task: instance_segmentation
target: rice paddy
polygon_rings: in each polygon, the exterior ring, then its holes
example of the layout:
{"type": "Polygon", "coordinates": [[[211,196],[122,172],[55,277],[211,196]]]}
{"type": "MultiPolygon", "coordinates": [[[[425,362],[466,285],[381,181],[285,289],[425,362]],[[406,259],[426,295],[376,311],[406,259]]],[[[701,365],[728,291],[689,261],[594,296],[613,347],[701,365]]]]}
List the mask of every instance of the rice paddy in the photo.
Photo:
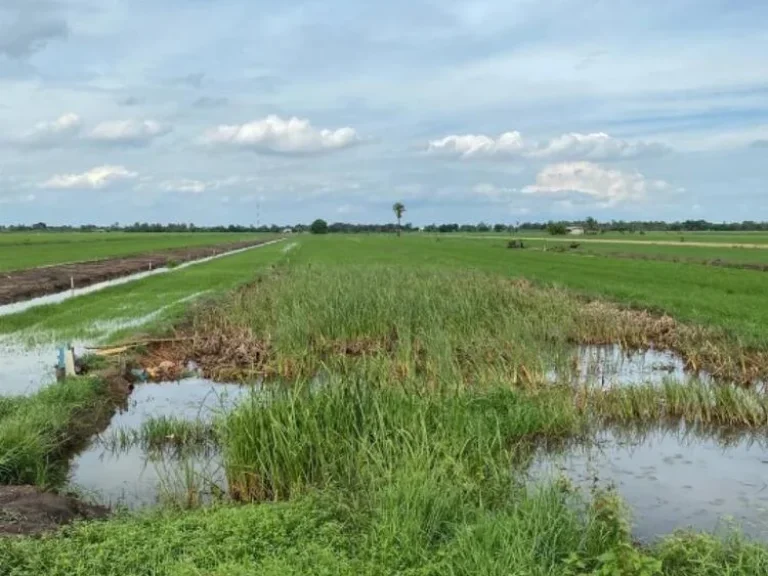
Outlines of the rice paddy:
{"type": "Polygon", "coordinates": [[[0,331],[20,344],[45,335],[135,342],[86,377],[44,387],[29,396],[0,397],[0,482],[76,491],[95,502],[129,509],[106,521],[78,523],[42,539],[0,539],[0,569],[13,574],[494,574],[679,576],[768,574],[768,527],[759,477],[766,458],[768,352],[758,302],[768,276],[760,271],[706,268],[700,265],[600,257],[575,266],[573,256],[507,249],[503,241],[409,236],[298,237],[283,245],[272,246],[0,319],[0,331]],[[183,373],[190,362],[204,379],[143,383],[136,375],[183,373]],[[80,415],[101,406],[108,417],[96,425],[80,415]],[[106,391],[135,380],[114,405],[106,391]],[[119,329],[99,333],[94,324],[112,321],[119,329]],[[668,499],[659,503],[647,495],[668,490],[668,499]],[[560,454],[569,463],[552,469],[560,454]],[[714,497],[712,490],[734,491],[714,497]]]}

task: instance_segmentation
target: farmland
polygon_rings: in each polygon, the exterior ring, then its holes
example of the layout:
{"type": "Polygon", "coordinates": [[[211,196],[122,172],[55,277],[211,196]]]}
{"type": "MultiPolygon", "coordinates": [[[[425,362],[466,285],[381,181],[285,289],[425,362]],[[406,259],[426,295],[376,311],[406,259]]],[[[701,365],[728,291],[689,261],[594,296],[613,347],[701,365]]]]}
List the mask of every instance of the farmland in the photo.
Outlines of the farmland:
{"type": "Polygon", "coordinates": [[[44,232],[34,233],[0,233],[0,271],[17,270],[55,264],[85,261],[156,252],[161,250],[199,246],[208,246],[252,240],[260,236],[255,234],[235,233],[155,233],[95,232],[90,233],[72,232],[68,233],[52,232],[44,232]]]}
{"type": "MultiPolygon", "coordinates": [[[[103,515],[104,494],[124,494],[131,510],[102,521],[83,521],[45,538],[0,538],[0,567],[10,574],[390,574],[735,575],[768,574],[768,523],[760,486],[767,434],[768,341],[763,331],[768,273],[680,262],[506,248],[507,239],[412,236],[299,236],[235,255],[0,318],[1,338],[17,347],[73,339],[112,345],[141,341],[93,363],[89,373],[21,395],[0,397],[0,482],[82,493],[92,505],[91,516],[103,515]],[[160,487],[140,485],[141,461],[160,487]],[[617,472],[598,454],[607,452],[625,468],[617,472]],[[712,495],[726,485],[733,493],[712,495]]],[[[21,525],[10,506],[0,517],[8,530],[21,525]]]]}

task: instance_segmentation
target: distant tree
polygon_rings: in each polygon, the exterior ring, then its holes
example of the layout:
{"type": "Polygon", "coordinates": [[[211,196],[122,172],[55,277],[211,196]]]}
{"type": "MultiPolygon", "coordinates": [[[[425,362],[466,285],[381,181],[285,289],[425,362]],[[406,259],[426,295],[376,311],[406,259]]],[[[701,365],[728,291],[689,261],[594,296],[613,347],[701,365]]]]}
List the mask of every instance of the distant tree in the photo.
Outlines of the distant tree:
{"type": "Polygon", "coordinates": [[[402,216],[406,211],[405,205],[400,202],[396,202],[393,206],[392,209],[396,216],[397,220],[397,232],[398,238],[401,234],[401,220],[402,216]]]}
{"type": "Polygon", "coordinates": [[[507,226],[504,224],[496,223],[493,228],[494,232],[499,233],[503,232],[507,230],[507,226]]]}
{"type": "Polygon", "coordinates": [[[550,235],[567,235],[567,228],[565,223],[561,222],[556,222],[550,221],[547,225],[547,230],[550,235]]]}
{"type": "Polygon", "coordinates": [[[480,222],[476,227],[476,231],[479,232],[489,232],[491,229],[489,225],[484,222],[480,222]]]}
{"type": "Polygon", "coordinates": [[[596,234],[600,231],[600,226],[597,220],[592,217],[588,217],[585,221],[585,232],[589,234],[596,234]]]}
{"type": "Polygon", "coordinates": [[[316,219],[310,226],[310,232],[313,234],[328,234],[328,225],[326,221],[322,219],[316,219]]]}

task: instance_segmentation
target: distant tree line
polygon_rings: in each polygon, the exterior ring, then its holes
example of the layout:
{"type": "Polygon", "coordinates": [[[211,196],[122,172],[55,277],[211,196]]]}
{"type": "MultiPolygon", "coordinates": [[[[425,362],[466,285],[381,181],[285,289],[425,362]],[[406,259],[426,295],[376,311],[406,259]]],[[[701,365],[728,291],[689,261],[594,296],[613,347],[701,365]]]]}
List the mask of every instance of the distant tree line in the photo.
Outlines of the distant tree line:
{"type": "MultiPolygon", "coordinates": [[[[476,224],[462,224],[454,223],[432,224],[419,228],[410,223],[362,224],[340,222],[326,223],[325,233],[397,233],[399,228],[404,234],[422,231],[432,233],[487,233],[491,232],[506,233],[533,231],[547,231],[553,234],[566,234],[568,227],[582,227],[587,234],[611,232],[631,233],[658,232],[726,231],[733,232],[768,231],[768,222],[749,221],[716,223],[703,220],[690,220],[670,222],[660,221],[633,221],[615,220],[599,222],[592,217],[584,220],[537,222],[526,222],[513,224],[501,223],[491,224],[483,222],[476,224]]],[[[250,232],[279,233],[286,229],[298,232],[309,231],[311,224],[245,226],[241,225],[215,226],[199,226],[189,223],[149,223],[145,222],[123,225],[116,223],[106,226],[89,224],[78,226],[54,226],[39,222],[29,225],[18,225],[0,226],[0,231],[38,231],[63,232],[67,231],[98,232],[120,231],[125,232],[196,232],[245,233],[250,232]]]]}

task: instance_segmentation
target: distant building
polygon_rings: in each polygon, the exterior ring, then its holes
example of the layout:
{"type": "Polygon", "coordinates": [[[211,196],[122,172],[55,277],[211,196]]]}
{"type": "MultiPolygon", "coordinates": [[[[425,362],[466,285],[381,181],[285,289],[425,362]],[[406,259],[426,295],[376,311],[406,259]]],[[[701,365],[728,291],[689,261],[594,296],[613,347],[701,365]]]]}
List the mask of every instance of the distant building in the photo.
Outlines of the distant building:
{"type": "Polygon", "coordinates": [[[293,232],[294,231],[290,228],[286,228],[282,230],[283,235],[284,234],[292,234],[293,232]]]}
{"type": "Polygon", "coordinates": [[[570,235],[583,235],[585,232],[583,227],[571,226],[573,227],[567,227],[567,234],[570,235]]]}

